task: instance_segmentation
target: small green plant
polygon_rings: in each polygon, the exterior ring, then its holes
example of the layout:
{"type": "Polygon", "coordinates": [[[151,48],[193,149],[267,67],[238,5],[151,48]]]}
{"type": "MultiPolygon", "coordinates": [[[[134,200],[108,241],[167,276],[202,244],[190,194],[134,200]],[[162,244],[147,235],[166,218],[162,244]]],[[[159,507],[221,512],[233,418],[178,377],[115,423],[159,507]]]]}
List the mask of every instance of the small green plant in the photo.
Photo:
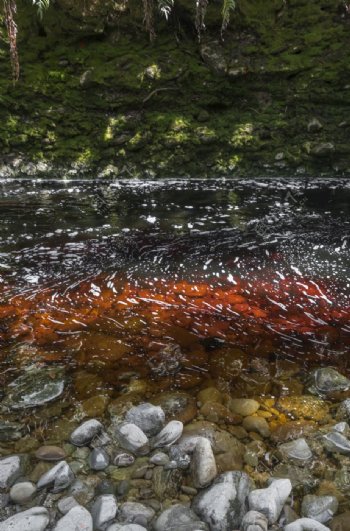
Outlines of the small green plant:
{"type": "MultiPolygon", "coordinates": [[[[10,49],[10,57],[14,82],[18,81],[20,72],[19,60],[17,46],[17,27],[15,19],[17,11],[17,7],[16,0],[1,0],[3,5],[4,18],[8,36],[10,49]]],[[[144,24],[152,41],[155,37],[155,15],[156,11],[160,12],[167,21],[174,6],[175,0],[142,0],[144,17],[144,24]]],[[[205,17],[209,0],[196,0],[196,8],[195,25],[199,39],[203,30],[205,30],[205,17]]],[[[236,4],[235,0],[223,0],[221,35],[226,29],[230,20],[230,14],[235,8],[236,4]]],[[[30,0],[33,6],[37,8],[39,17],[42,19],[45,11],[50,7],[51,0],[30,0]]]]}

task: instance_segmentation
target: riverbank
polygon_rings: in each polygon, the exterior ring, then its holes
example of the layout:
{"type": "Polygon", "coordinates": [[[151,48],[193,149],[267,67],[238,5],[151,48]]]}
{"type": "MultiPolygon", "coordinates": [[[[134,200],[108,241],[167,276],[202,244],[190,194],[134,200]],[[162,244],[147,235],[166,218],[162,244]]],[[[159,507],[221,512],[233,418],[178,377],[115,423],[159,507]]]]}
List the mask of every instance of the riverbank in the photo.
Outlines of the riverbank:
{"type": "Polygon", "coordinates": [[[349,120],[350,93],[348,48],[349,42],[349,22],[341,6],[329,0],[321,2],[301,0],[285,3],[272,0],[261,5],[248,0],[239,4],[223,42],[219,36],[220,16],[218,7],[208,11],[207,28],[199,44],[193,23],[193,8],[181,2],[172,20],[158,22],[156,41],[151,44],[142,26],[142,14],[128,13],[108,22],[92,13],[83,15],[66,0],[55,3],[40,22],[29,3],[20,2],[18,19],[21,77],[16,86],[12,85],[7,47],[2,43],[0,61],[1,80],[0,119],[0,176],[56,175],[117,176],[128,177],[250,175],[291,175],[350,174],[349,120]]]}

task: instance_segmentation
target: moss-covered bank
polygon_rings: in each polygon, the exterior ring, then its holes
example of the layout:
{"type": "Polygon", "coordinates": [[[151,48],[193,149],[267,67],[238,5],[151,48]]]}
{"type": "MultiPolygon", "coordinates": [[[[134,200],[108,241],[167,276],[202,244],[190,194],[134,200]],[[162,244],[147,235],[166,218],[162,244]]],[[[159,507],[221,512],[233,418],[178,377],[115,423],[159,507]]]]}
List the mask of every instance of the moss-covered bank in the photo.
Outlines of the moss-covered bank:
{"type": "Polygon", "coordinates": [[[0,139],[2,175],[60,172],[69,167],[71,175],[81,171],[102,175],[113,173],[125,176],[240,175],[303,173],[310,174],[331,173],[350,174],[350,56],[350,22],[342,5],[335,0],[241,0],[224,41],[220,41],[220,6],[214,3],[208,10],[207,30],[199,44],[193,25],[193,5],[181,0],[170,22],[159,21],[157,39],[152,45],[143,29],[137,5],[119,6],[125,13],[108,18],[100,10],[84,13],[70,0],[57,0],[40,23],[28,0],[21,0],[18,18],[20,35],[21,79],[13,88],[6,42],[2,41],[0,51],[0,139]]]}

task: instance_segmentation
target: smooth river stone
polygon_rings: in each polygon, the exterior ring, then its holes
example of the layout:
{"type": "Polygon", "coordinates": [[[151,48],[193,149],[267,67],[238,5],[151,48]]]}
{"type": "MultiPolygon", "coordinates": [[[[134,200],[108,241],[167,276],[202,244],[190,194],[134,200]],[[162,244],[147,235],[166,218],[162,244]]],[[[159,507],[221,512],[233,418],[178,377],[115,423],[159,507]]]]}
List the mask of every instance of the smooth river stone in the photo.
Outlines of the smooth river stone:
{"type": "Polygon", "coordinates": [[[73,431],[70,437],[70,442],[76,446],[85,446],[89,444],[93,438],[101,432],[104,426],[96,419],[92,419],[85,422],[80,426],[73,431]]]}
{"type": "Polygon", "coordinates": [[[112,521],[115,517],[117,513],[118,509],[117,501],[115,496],[111,494],[106,494],[98,497],[91,508],[91,512],[93,520],[94,530],[103,531],[112,521]]]}
{"type": "Polygon", "coordinates": [[[192,510],[205,522],[209,525],[211,531],[224,531],[238,529],[244,516],[248,510],[248,496],[252,489],[253,483],[247,474],[243,472],[235,471],[222,474],[215,479],[212,485],[199,493],[194,499],[192,503],[192,510]]]}
{"type": "Polygon", "coordinates": [[[53,531],[93,531],[93,522],[91,514],[83,507],[78,505],[79,506],[74,507],[64,516],[58,521],[56,525],[53,529],[53,531]]]}
{"type": "MultiPolygon", "coordinates": [[[[308,518],[301,518],[289,524],[284,527],[284,531],[330,531],[330,529],[324,525],[312,519],[308,518]]],[[[342,531],[341,527],[338,531],[342,531]]]]}
{"type": "Polygon", "coordinates": [[[65,383],[62,369],[39,369],[35,368],[29,370],[23,375],[18,378],[9,385],[9,391],[5,399],[2,403],[3,406],[8,407],[15,410],[20,409],[32,408],[44,405],[58,398],[64,392],[65,383]]]}
{"type": "Polygon", "coordinates": [[[209,440],[203,437],[199,437],[194,450],[191,463],[191,472],[194,487],[199,488],[207,487],[215,478],[217,474],[217,468],[211,444],[209,440]]]}
{"type": "Polygon", "coordinates": [[[136,518],[141,517],[144,519],[146,524],[149,524],[155,515],[155,511],[150,507],[148,507],[140,503],[136,502],[126,502],[121,505],[119,514],[118,515],[118,519],[123,521],[125,523],[131,523],[136,522],[136,518]]]}
{"type": "Polygon", "coordinates": [[[179,421],[170,421],[162,430],[157,436],[153,438],[152,443],[152,447],[155,448],[161,447],[165,447],[169,446],[177,441],[181,436],[183,432],[183,423],[179,421]]]}
{"type": "Polygon", "coordinates": [[[121,447],[135,454],[140,456],[145,455],[150,452],[149,440],[148,438],[139,427],[134,424],[130,423],[126,423],[121,425],[117,427],[117,433],[116,431],[117,438],[121,447]]]}
{"type": "Polygon", "coordinates": [[[19,456],[15,455],[0,459],[0,488],[4,489],[10,487],[21,474],[22,473],[21,464],[21,460],[19,456]]]}
{"type": "Polygon", "coordinates": [[[249,495],[249,506],[250,510],[254,510],[263,514],[266,516],[270,524],[274,524],[278,519],[285,503],[292,490],[292,485],[290,479],[279,479],[281,480],[276,480],[267,488],[253,490],[249,495]]]}
{"type": "Polygon", "coordinates": [[[270,433],[270,431],[269,426],[265,418],[254,416],[248,416],[244,418],[243,423],[243,427],[249,432],[255,432],[259,433],[262,437],[269,437],[270,433]]]}
{"type": "Polygon", "coordinates": [[[37,491],[36,487],[33,483],[25,481],[27,482],[23,482],[17,483],[13,485],[10,491],[10,497],[13,502],[20,505],[25,504],[30,501],[36,492],[37,491]]]}
{"type": "Polygon", "coordinates": [[[339,391],[347,391],[350,387],[350,380],[346,377],[341,374],[336,370],[330,367],[326,367],[315,370],[312,375],[312,383],[308,389],[310,393],[316,394],[325,395],[332,392],[339,391]]]}
{"type": "Polygon", "coordinates": [[[119,453],[114,459],[114,465],[115,465],[122,468],[123,467],[127,467],[133,465],[135,461],[135,457],[133,455],[126,453],[119,453]]]}
{"type": "Polygon", "coordinates": [[[302,506],[301,510],[302,516],[316,520],[321,523],[325,524],[331,520],[338,509],[338,499],[334,496],[325,496],[307,495],[303,497],[302,506]]]}
{"type": "Polygon", "coordinates": [[[242,398],[243,399],[235,398],[230,398],[227,403],[227,407],[234,413],[240,415],[244,417],[253,415],[260,408],[260,404],[256,401],[252,399],[248,399],[242,398]]]}
{"type": "Polygon", "coordinates": [[[53,467],[47,472],[41,476],[37,484],[37,488],[39,489],[53,485],[53,489],[52,492],[55,493],[59,492],[63,490],[73,483],[74,479],[74,475],[70,467],[66,461],[61,461],[53,467]]]}
{"type": "Polygon", "coordinates": [[[110,459],[109,456],[105,450],[101,448],[96,448],[90,453],[89,458],[89,465],[91,469],[96,471],[103,470],[108,467],[110,459]]]}
{"type": "Polygon", "coordinates": [[[326,448],[331,452],[338,453],[346,455],[350,454],[350,442],[345,436],[338,432],[332,432],[323,436],[323,442],[326,448]]]}
{"type": "Polygon", "coordinates": [[[47,527],[49,523],[49,514],[46,508],[42,507],[34,507],[30,509],[22,512],[20,512],[0,523],[0,531],[44,531],[47,527]]]}
{"type": "Polygon", "coordinates": [[[256,511],[249,511],[244,517],[241,524],[240,531],[268,531],[268,521],[266,517],[262,514],[256,511]]]}
{"type": "Polygon", "coordinates": [[[148,437],[154,436],[161,431],[164,425],[165,421],[165,414],[160,406],[155,406],[149,403],[144,403],[137,406],[131,408],[126,415],[125,420],[128,423],[134,424],[140,428],[148,437]]]}
{"type": "Polygon", "coordinates": [[[41,446],[35,453],[35,455],[37,459],[45,461],[59,461],[65,459],[66,455],[66,453],[62,448],[55,446],[41,446]]]}
{"type": "Polygon", "coordinates": [[[24,427],[25,426],[19,423],[3,421],[0,421],[0,442],[4,442],[13,441],[20,439],[22,436],[22,432],[24,427]]]}
{"type": "Polygon", "coordinates": [[[208,528],[204,522],[201,522],[197,515],[188,507],[178,504],[176,504],[162,512],[158,517],[153,526],[155,531],[178,531],[182,530],[191,531],[207,530],[208,528]]]}
{"type": "Polygon", "coordinates": [[[312,452],[305,439],[301,438],[280,445],[278,448],[279,451],[282,455],[285,458],[293,460],[297,464],[304,465],[304,463],[312,458],[312,452]]]}

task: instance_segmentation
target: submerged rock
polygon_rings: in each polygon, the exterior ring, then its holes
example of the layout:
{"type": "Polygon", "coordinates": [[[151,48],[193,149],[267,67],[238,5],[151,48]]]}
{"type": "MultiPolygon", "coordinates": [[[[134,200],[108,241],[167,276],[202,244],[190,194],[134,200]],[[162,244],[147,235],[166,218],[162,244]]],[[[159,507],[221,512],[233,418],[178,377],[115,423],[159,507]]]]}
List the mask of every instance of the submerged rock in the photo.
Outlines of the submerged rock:
{"type": "Polygon", "coordinates": [[[301,512],[304,517],[310,518],[316,520],[321,523],[326,523],[331,520],[338,509],[338,499],[334,496],[324,496],[308,495],[303,498],[301,512]]]}
{"type": "Polygon", "coordinates": [[[25,504],[30,501],[33,497],[37,490],[35,485],[33,483],[25,481],[26,482],[15,483],[17,484],[13,485],[10,491],[10,499],[15,503],[20,505],[25,504]]]}
{"type": "Polygon", "coordinates": [[[95,436],[102,431],[103,427],[99,421],[95,419],[92,419],[85,422],[80,426],[73,431],[70,437],[70,442],[76,446],[84,446],[90,443],[95,436]]]}
{"type": "Polygon", "coordinates": [[[137,455],[145,455],[150,452],[149,440],[140,428],[134,424],[130,423],[126,423],[117,427],[117,433],[116,431],[117,438],[121,447],[137,455]]]}
{"type": "Polygon", "coordinates": [[[260,408],[260,404],[256,400],[243,398],[242,399],[236,398],[232,398],[227,402],[227,407],[234,413],[240,415],[244,417],[253,415],[260,408]]]}
{"type": "Polygon", "coordinates": [[[93,531],[93,522],[91,514],[87,510],[81,506],[76,506],[69,510],[69,512],[58,521],[56,525],[53,529],[53,531],[93,531]]]}
{"type": "Polygon", "coordinates": [[[334,431],[324,435],[322,439],[325,446],[330,452],[334,452],[346,455],[350,454],[350,442],[345,436],[338,432],[334,431]]]}
{"type": "Polygon", "coordinates": [[[316,395],[326,395],[333,392],[340,391],[345,391],[350,389],[350,380],[341,374],[336,370],[330,367],[326,367],[315,370],[312,374],[311,383],[308,388],[309,392],[316,395]]]}
{"type": "Polygon", "coordinates": [[[156,512],[150,507],[148,507],[141,503],[133,502],[126,502],[121,505],[119,514],[118,515],[118,519],[123,521],[125,523],[132,523],[136,522],[138,518],[142,517],[147,525],[153,518],[156,512]]]}
{"type": "Polygon", "coordinates": [[[15,409],[13,410],[32,408],[42,406],[56,399],[62,395],[65,386],[64,373],[63,369],[47,369],[29,368],[26,373],[15,380],[9,385],[7,395],[1,405],[6,408],[15,409]]]}
{"type": "Polygon", "coordinates": [[[183,423],[179,421],[170,421],[162,430],[157,436],[153,438],[152,443],[152,448],[164,447],[169,446],[177,441],[181,436],[183,432],[183,423]]]}
{"type": "Polygon", "coordinates": [[[66,453],[62,448],[55,446],[41,446],[35,453],[35,455],[37,459],[45,461],[59,461],[66,458],[66,453]]]}
{"type": "Polygon", "coordinates": [[[194,499],[192,505],[192,510],[205,522],[209,525],[211,531],[226,531],[229,529],[238,529],[244,516],[248,510],[248,497],[253,487],[253,483],[246,473],[238,472],[227,472],[218,476],[212,485],[197,495],[194,499]]]}
{"type": "Polygon", "coordinates": [[[98,531],[104,530],[107,526],[115,517],[117,513],[118,508],[117,501],[114,495],[108,494],[99,496],[92,506],[91,511],[92,516],[93,520],[94,529],[98,531]]]}
{"type": "Polygon", "coordinates": [[[268,531],[268,521],[266,516],[256,511],[249,511],[244,517],[241,524],[240,529],[242,531],[268,531]]]}
{"type": "Polygon", "coordinates": [[[20,423],[4,421],[0,421],[0,442],[16,441],[22,437],[22,433],[24,426],[20,423]]]}
{"type": "Polygon", "coordinates": [[[277,450],[282,454],[283,457],[291,460],[297,464],[303,465],[304,463],[312,458],[312,452],[309,446],[304,438],[300,438],[280,445],[277,450]]]}
{"type": "Polygon", "coordinates": [[[74,480],[74,475],[70,467],[66,461],[61,461],[47,472],[41,476],[37,484],[37,488],[39,489],[53,485],[53,493],[57,493],[66,488],[72,484],[74,480]]]}
{"type": "Polygon", "coordinates": [[[108,467],[110,459],[109,456],[106,451],[102,448],[96,448],[90,453],[89,458],[89,465],[92,470],[97,470],[95,471],[103,470],[108,467]]]}
{"type": "Polygon", "coordinates": [[[4,489],[10,487],[21,474],[22,472],[21,460],[20,456],[14,455],[16,456],[11,456],[0,459],[0,488],[4,489]]]}
{"type": "Polygon", "coordinates": [[[34,507],[30,509],[22,512],[20,512],[0,523],[0,531],[44,531],[47,527],[49,523],[49,514],[46,508],[42,507],[34,507]]]}
{"type": "Polygon", "coordinates": [[[209,485],[215,478],[217,474],[217,469],[215,459],[210,441],[203,437],[199,437],[193,452],[191,467],[191,471],[194,487],[199,488],[203,488],[209,485]]]}
{"type": "Polygon", "coordinates": [[[249,495],[249,506],[251,510],[257,511],[263,514],[267,517],[269,523],[272,524],[277,521],[285,503],[292,490],[292,485],[289,479],[281,479],[279,480],[275,480],[268,488],[253,490],[249,495]]]}
{"type": "Polygon", "coordinates": [[[289,524],[284,527],[284,531],[330,531],[330,529],[322,524],[312,519],[308,518],[301,518],[289,524]]]}
{"type": "Polygon", "coordinates": [[[154,524],[154,531],[192,531],[207,530],[208,526],[203,522],[201,522],[197,515],[188,507],[179,504],[171,507],[163,511],[158,517],[154,524]]]}
{"type": "Polygon", "coordinates": [[[151,404],[147,403],[143,403],[138,406],[132,407],[128,412],[125,418],[125,422],[134,424],[137,426],[149,437],[153,436],[160,432],[164,425],[165,421],[165,416],[164,412],[160,406],[155,406],[151,404]]]}

